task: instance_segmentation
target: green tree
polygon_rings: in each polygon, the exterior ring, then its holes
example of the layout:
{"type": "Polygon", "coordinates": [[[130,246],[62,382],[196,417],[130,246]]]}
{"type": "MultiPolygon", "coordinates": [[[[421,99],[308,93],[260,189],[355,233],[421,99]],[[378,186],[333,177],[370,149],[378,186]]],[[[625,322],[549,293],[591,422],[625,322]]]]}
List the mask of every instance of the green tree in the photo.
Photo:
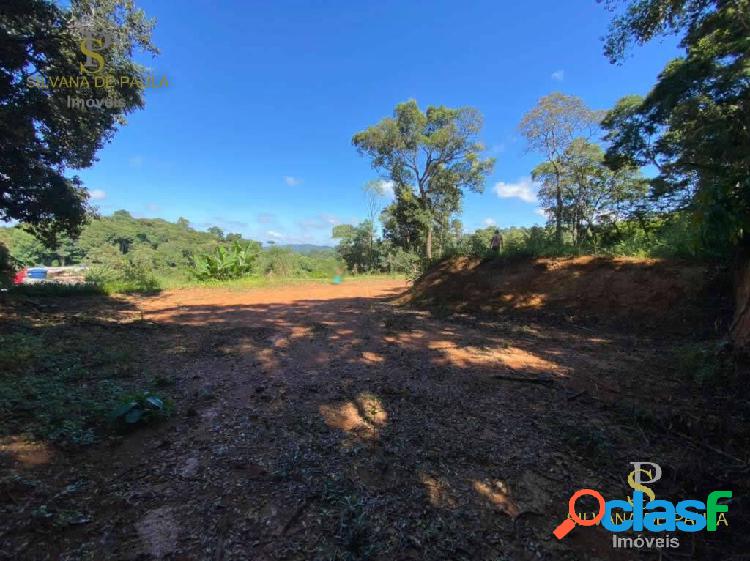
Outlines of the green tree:
{"type": "MultiPolygon", "coordinates": [[[[684,54],[668,63],[647,97],[628,96],[620,100],[603,121],[610,147],[607,152],[607,161],[612,167],[653,165],[659,173],[652,181],[653,195],[670,207],[690,209],[702,230],[705,244],[720,251],[738,242],[750,245],[750,94],[750,0],[639,0],[628,3],[624,12],[613,20],[605,45],[605,53],[612,62],[621,62],[631,45],[644,43],[661,34],[680,34],[684,54]]],[[[614,9],[618,3],[608,2],[614,9]]]]}
{"type": "Polygon", "coordinates": [[[221,280],[235,279],[250,275],[255,271],[260,252],[260,244],[256,242],[241,243],[235,240],[229,247],[219,246],[213,254],[199,256],[195,261],[195,274],[200,279],[206,280],[210,279],[221,280]]]}
{"type": "Polygon", "coordinates": [[[19,226],[11,228],[4,228],[0,229],[0,243],[3,243],[7,248],[10,256],[16,265],[25,266],[31,266],[43,264],[47,255],[48,250],[42,242],[19,226]]]}
{"type": "Polygon", "coordinates": [[[372,180],[363,185],[363,191],[366,201],[369,222],[371,226],[369,236],[369,269],[374,269],[376,266],[375,243],[376,235],[376,224],[383,207],[383,201],[386,194],[386,188],[385,183],[381,180],[372,180]]]}
{"type": "Polygon", "coordinates": [[[135,51],[157,52],[150,40],[153,23],[129,0],[73,0],[63,8],[50,0],[4,0],[0,15],[0,220],[16,219],[50,242],[60,231],[76,236],[86,218],[88,196],[79,179],[66,177],[65,170],[89,167],[102,145],[111,139],[117,127],[125,123],[125,116],[144,105],[143,88],[134,80],[144,69],[133,61],[135,51]],[[97,77],[109,83],[109,87],[96,87],[92,76],[86,75],[88,85],[81,83],[76,87],[54,87],[53,82],[61,77],[80,77],[88,72],[82,46],[84,32],[96,37],[92,45],[106,55],[106,63],[97,77]],[[80,98],[114,102],[93,110],[68,107],[68,95],[80,98]]]}
{"type": "Polygon", "coordinates": [[[380,219],[383,226],[384,237],[395,246],[409,253],[420,253],[425,246],[427,225],[423,208],[413,190],[408,186],[402,185],[395,188],[395,201],[389,205],[382,211],[380,219]]]}
{"type": "Polygon", "coordinates": [[[424,253],[428,260],[432,258],[432,243],[436,202],[443,197],[461,197],[464,189],[481,192],[486,177],[493,168],[494,160],[490,158],[484,159],[480,157],[483,147],[477,138],[482,126],[482,117],[476,109],[465,107],[453,109],[442,106],[430,106],[422,113],[414,99],[395,106],[393,117],[385,118],[378,123],[354,135],[352,141],[360,154],[368,156],[374,169],[378,170],[394,182],[397,188],[397,197],[406,188],[413,189],[422,215],[418,219],[424,231],[424,253]]]}
{"type": "Polygon", "coordinates": [[[524,116],[519,126],[520,131],[526,139],[529,149],[541,153],[545,158],[544,170],[548,186],[553,190],[555,203],[553,209],[557,242],[562,245],[563,237],[563,176],[565,172],[565,162],[566,152],[576,138],[590,138],[597,126],[600,114],[588,108],[580,98],[556,92],[541,98],[535,107],[524,116]]]}
{"type": "Polygon", "coordinates": [[[213,226],[209,228],[208,227],[207,232],[215,236],[217,240],[222,241],[224,240],[224,233],[222,229],[216,226],[213,226]]]}
{"type": "Polygon", "coordinates": [[[361,271],[370,270],[373,262],[371,252],[375,248],[371,245],[373,226],[371,221],[365,220],[356,226],[345,224],[337,225],[333,227],[332,237],[339,240],[337,251],[340,256],[346,263],[348,268],[353,271],[361,271]]]}
{"type": "Polygon", "coordinates": [[[541,207],[549,214],[559,213],[561,224],[567,227],[571,233],[574,245],[582,245],[595,229],[605,224],[614,227],[618,221],[630,217],[637,202],[643,199],[646,193],[646,183],[636,168],[626,167],[613,171],[604,164],[604,152],[599,145],[577,137],[565,150],[557,165],[547,161],[537,166],[532,172],[532,178],[540,184],[538,195],[541,207]]]}

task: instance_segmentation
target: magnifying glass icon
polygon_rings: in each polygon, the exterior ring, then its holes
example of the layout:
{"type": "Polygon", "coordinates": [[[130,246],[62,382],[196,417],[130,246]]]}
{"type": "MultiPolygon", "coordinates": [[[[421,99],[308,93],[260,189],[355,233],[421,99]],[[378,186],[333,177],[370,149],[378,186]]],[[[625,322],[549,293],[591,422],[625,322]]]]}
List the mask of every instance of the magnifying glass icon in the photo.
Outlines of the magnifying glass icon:
{"type": "Polygon", "coordinates": [[[556,527],[553,533],[557,539],[561,539],[567,535],[577,524],[583,526],[594,526],[604,517],[606,505],[603,497],[599,492],[589,489],[581,489],[574,493],[569,500],[569,507],[568,511],[569,517],[556,527]],[[579,498],[586,495],[594,497],[597,501],[599,507],[597,515],[591,519],[581,519],[577,514],[575,510],[576,503],[579,498]]]}

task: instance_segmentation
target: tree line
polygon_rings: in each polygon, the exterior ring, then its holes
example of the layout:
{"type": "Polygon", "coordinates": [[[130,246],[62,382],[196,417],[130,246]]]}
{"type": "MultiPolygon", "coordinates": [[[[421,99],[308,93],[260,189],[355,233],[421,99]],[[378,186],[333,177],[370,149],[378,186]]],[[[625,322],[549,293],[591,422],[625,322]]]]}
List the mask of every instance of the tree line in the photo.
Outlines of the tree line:
{"type": "Polygon", "coordinates": [[[312,248],[303,252],[291,247],[272,245],[266,247],[237,233],[226,233],[216,226],[203,231],[192,228],[188,220],[182,217],[173,223],[163,219],[135,218],[123,209],[110,215],[89,220],[75,239],[60,233],[54,246],[45,243],[21,226],[0,229],[0,247],[6,247],[6,256],[0,255],[0,267],[4,258],[15,269],[37,265],[52,266],[87,265],[89,280],[110,289],[138,290],[158,288],[164,281],[194,281],[227,280],[245,277],[287,277],[330,278],[346,266],[332,248],[312,248]]]}
{"type": "MultiPolygon", "coordinates": [[[[546,228],[524,231],[526,252],[614,251],[681,254],[721,258],[750,243],[750,91],[748,27],[750,3],[746,0],[643,0],[623,3],[613,0],[599,0],[615,13],[603,49],[612,63],[622,63],[630,48],[665,34],[678,34],[684,54],[669,62],[646,97],[627,95],[608,111],[589,109],[580,98],[555,92],[544,97],[523,118],[518,127],[529,149],[544,158],[530,173],[539,186],[538,199],[548,219],[546,228]],[[656,173],[646,178],[641,170],[649,165],[656,173]]],[[[429,106],[422,112],[414,99],[397,105],[392,115],[354,135],[352,144],[394,188],[395,200],[381,212],[382,236],[376,236],[373,216],[357,226],[340,226],[333,234],[341,239],[339,250],[348,263],[369,263],[368,267],[384,267],[384,256],[399,252],[399,258],[429,263],[436,255],[473,247],[476,234],[464,234],[458,217],[465,191],[481,192],[495,161],[483,157],[483,147],[478,138],[482,125],[482,115],[472,107],[429,106]]]]}
{"type": "MultiPolygon", "coordinates": [[[[522,120],[518,129],[542,160],[530,173],[539,186],[539,200],[548,220],[544,228],[525,231],[522,236],[527,250],[554,252],[628,249],[647,252],[681,239],[690,241],[687,253],[718,257],[750,245],[750,78],[748,74],[750,3],[746,0],[598,0],[614,13],[603,51],[612,63],[621,63],[632,48],[665,34],[679,36],[682,54],[667,64],[647,96],[624,96],[610,111],[591,110],[580,99],[557,92],[544,97],[522,120]],[[646,166],[655,171],[649,178],[640,173],[646,166]]],[[[97,152],[129,114],[143,106],[143,88],[118,86],[85,92],[88,98],[112,97],[122,102],[93,113],[68,108],[58,93],[29,86],[29,76],[78,73],[80,28],[85,25],[117,36],[108,58],[108,73],[137,77],[141,70],[135,55],[158,53],[150,38],[155,23],[131,3],[118,0],[74,0],[61,6],[50,0],[7,0],[0,13],[0,221],[16,220],[52,249],[74,255],[82,245],[71,245],[91,216],[86,188],[70,171],[91,166],[97,152]]],[[[392,115],[352,136],[353,146],[393,188],[395,200],[360,225],[338,226],[339,252],[349,265],[374,270],[404,269],[475,245],[477,235],[464,233],[459,217],[464,192],[481,192],[496,162],[485,155],[480,138],[483,117],[475,108],[432,105],[423,110],[412,100],[396,105],[392,115]]],[[[174,263],[184,262],[184,254],[165,250],[174,263]]],[[[231,252],[215,259],[246,260],[231,252]]]]}

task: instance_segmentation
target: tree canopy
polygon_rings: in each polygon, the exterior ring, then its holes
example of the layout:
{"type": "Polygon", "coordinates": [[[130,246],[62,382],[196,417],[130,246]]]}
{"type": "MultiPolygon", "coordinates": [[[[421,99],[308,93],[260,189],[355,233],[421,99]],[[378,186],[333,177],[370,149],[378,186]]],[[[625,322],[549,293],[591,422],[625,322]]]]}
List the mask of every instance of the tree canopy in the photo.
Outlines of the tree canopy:
{"type": "Polygon", "coordinates": [[[429,106],[423,113],[413,99],[396,106],[393,115],[354,135],[352,142],[361,154],[369,157],[373,167],[395,183],[397,202],[411,190],[415,195],[417,213],[411,217],[424,234],[424,254],[428,259],[432,259],[432,240],[438,208],[448,206],[456,210],[464,189],[481,192],[486,178],[494,166],[493,158],[482,158],[483,145],[477,139],[482,126],[482,117],[475,108],[465,107],[452,109],[442,106],[429,106]]]}
{"type": "Polygon", "coordinates": [[[558,243],[562,243],[563,229],[563,176],[565,172],[566,160],[572,143],[579,138],[589,139],[598,125],[599,113],[589,109],[581,99],[577,97],[555,92],[541,98],[536,105],[523,118],[519,125],[519,129],[527,141],[529,150],[541,153],[545,158],[544,173],[538,170],[546,178],[545,185],[553,194],[555,203],[552,209],[555,220],[555,229],[558,243]]]}
{"type": "Polygon", "coordinates": [[[631,44],[641,44],[662,33],[679,33],[684,54],[668,63],[652,90],[645,97],[627,96],[620,100],[603,121],[610,147],[607,152],[607,161],[612,167],[652,165],[659,171],[652,183],[656,195],[673,208],[688,208],[699,221],[707,244],[721,247],[747,240],[750,229],[750,78],[750,2],[746,0],[640,0],[628,4],[624,13],[614,19],[605,44],[605,53],[615,62],[622,60],[631,44]]]}
{"type": "Polygon", "coordinates": [[[72,0],[67,7],[60,7],[50,0],[4,0],[0,13],[0,220],[21,220],[38,235],[53,241],[59,231],[74,235],[79,232],[88,212],[86,191],[77,177],[67,177],[66,171],[91,166],[98,150],[111,139],[118,125],[125,124],[125,115],[144,106],[142,82],[138,81],[145,69],[132,60],[136,51],[157,52],[150,39],[154,23],[129,0],[72,0]],[[98,108],[84,109],[71,106],[69,96],[102,102],[98,108]],[[102,63],[90,69],[84,49],[88,44],[102,63]]]}

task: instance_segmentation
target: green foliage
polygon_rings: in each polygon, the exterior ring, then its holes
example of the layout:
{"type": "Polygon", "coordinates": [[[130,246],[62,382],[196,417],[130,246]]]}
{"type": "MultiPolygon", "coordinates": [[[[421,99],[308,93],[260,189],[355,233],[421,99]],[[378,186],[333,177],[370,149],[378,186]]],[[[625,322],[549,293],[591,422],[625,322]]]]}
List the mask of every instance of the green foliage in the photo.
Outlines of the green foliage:
{"type": "Polygon", "coordinates": [[[126,362],[130,363],[128,350],[86,344],[77,339],[75,346],[56,330],[39,334],[38,328],[32,331],[21,330],[15,333],[0,335],[0,434],[16,434],[24,432],[38,438],[46,438],[61,444],[74,445],[87,445],[95,440],[106,418],[124,391],[120,381],[113,381],[123,377],[126,362]],[[95,371],[85,366],[92,363],[98,364],[95,371]]]}
{"type": "Polygon", "coordinates": [[[604,50],[612,61],[621,61],[630,43],[641,44],[663,33],[680,34],[684,55],[669,62],[647,97],[629,96],[621,99],[603,121],[609,143],[606,160],[614,169],[626,165],[656,165],[659,175],[651,181],[654,195],[671,208],[687,208],[698,222],[703,244],[716,253],[724,252],[748,236],[750,228],[750,130],[747,125],[750,120],[750,83],[748,79],[747,54],[750,50],[747,27],[750,16],[750,3],[746,0],[640,0],[629,2],[624,13],[614,19],[604,50]]]}
{"type": "MultiPolygon", "coordinates": [[[[595,225],[590,236],[580,243],[574,245],[571,233],[567,233],[562,243],[558,243],[554,226],[501,229],[504,245],[501,255],[507,257],[552,257],[586,255],[631,256],[635,257],[678,258],[693,260],[709,260],[721,257],[702,245],[700,234],[695,228],[690,216],[685,213],[670,213],[665,215],[643,216],[595,225]]],[[[497,256],[490,248],[490,243],[495,227],[488,227],[463,236],[459,244],[448,253],[485,258],[493,258],[497,256]]]]}
{"type": "MultiPolygon", "coordinates": [[[[194,230],[185,219],[173,223],[160,219],[135,219],[127,211],[119,210],[112,215],[95,219],[86,225],[78,241],[59,236],[57,246],[49,248],[22,227],[0,228],[0,244],[7,246],[11,263],[17,268],[30,265],[79,264],[89,266],[85,286],[71,287],[44,285],[22,287],[16,290],[43,295],[85,292],[152,292],[166,286],[180,286],[197,282],[224,282],[252,278],[329,278],[346,266],[335,250],[308,245],[261,248],[258,242],[243,239],[240,234],[225,234],[215,227],[206,232],[194,230]]],[[[381,256],[375,247],[371,258],[377,263],[381,256]]],[[[369,270],[379,270],[376,264],[369,270]]]]}
{"type": "Polygon", "coordinates": [[[336,250],[346,263],[350,271],[357,272],[364,272],[371,271],[376,267],[377,261],[375,254],[374,233],[373,223],[368,219],[356,226],[345,224],[338,225],[333,228],[332,238],[340,240],[336,250]]]}
{"type": "Polygon", "coordinates": [[[87,272],[86,281],[92,285],[99,288],[107,293],[148,293],[160,290],[160,282],[143,263],[133,259],[124,259],[115,265],[106,265],[94,266],[87,272]]]}
{"type": "Polygon", "coordinates": [[[0,228],[0,243],[4,244],[8,250],[9,254],[9,262],[17,267],[23,267],[43,264],[44,261],[49,251],[42,242],[33,235],[20,227],[14,227],[12,228],[0,228]]]}
{"type": "Polygon", "coordinates": [[[535,179],[541,179],[544,187],[542,191],[547,207],[554,219],[557,243],[561,245],[563,241],[564,213],[564,192],[567,174],[567,184],[571,184],[570,177],[573,173],[572,156],[581,152],[589,145],[588,141],[596,129],[599,118],[599,113],[588,108],[580,98],[555,92],[540,99],[536,106],[525,115],[518,127],[525,138],[530,149],[543,155],[546,161],[534,170],[535,179]],[[571,153],[576,141],[582,145],[571,153]]]}
{"type": "Polygon", "coordinates": [[[590,242],[595,230],[603,225],[624,219],[631,215],[646,195],[647,185],[637,169],[628,166],[614,172],[604,164],[604,152],[600,146],[577,137],[565,149],[561,157],[555,162],[547,161],[537,166],[532,172],[532,178],[540,183],[538,195],[541,208],[550,216],[554,216],[556,225],[570,233],[574,245],[580,246],[590,242]]]}
{"type": "Polygon", "coordinates": [[[235,279],[250,275],[255,271],[260,251],[260,244],[253,242],[243,244],[235,240],[228,248],[221,246],[217,247],[213,255],[204,255],[195,259],[195,274],[198,279],[205,280],[226,280],[235,279]]]}
{"type": "Polygon", "coordinates": [[[165,419],[170,415],[172,408],[171,403],[157,395],[147,391],[143,391],[137,393],[125,396],[121,400],[121,404],[112,412],[111,416],[118,429],[123,430],[129,430],[135,427],[150,424],[165,419]]]}
{"type": "Polygon", "coordinates": [[[144,105],[143,88],[113,77],[138,78],[144,69],[133,60],[137,52],[157,53],[150,40],[153,23],[128,0],[74,0],[63,4],[47,0],[5,0],[0,15],[0,35],[3,39],[0,51],[0,153],[0,220],[16,219],[24,222],[38,234],[52,242],[59,233],[78,234],[89,211],[87,204],[88,195],[77,177],[66,178],[66,170],[89,167],[101,147],[125,121],[124,116],[144,105]],[[31,78],[81,75],[83,56],[80,46],[83,25],[99,35],[106,34],[111,37],[105,64],[98,78],[110,77],[112,86],[96,88],[93,79],[77,88],[75,93],[83,99],[117,100],[94,111],[83,111],[68,106],[66,89],[38,87],[31,78]]]}
{"type": "MultiPolygon", "coordinates": [[[[393,117],[383,119],[378,123],[354,135],[352,141],[360,153],[370,158],[372,167],[380,171],[395,183],[397,200],[410,192],[414,195],[418,210],[412,218],[418,224],[424,240],[424,255],[428,260],[432,258],[432,240],[435,221],[446,220],[459,209],[464,188],[481,193],[486,178],[494,166],[494,158],[480,158],[483,147],[477,138],[482,126],[482,117],[476,109],[467,107],[453,109],[442,106],[429,106],[423,113],[413,99],[395,106],[393,117]]],[[[412,248],[400,246],[408,251],[412,248]]]]}
{"type": "Polygon", "coordinates": [[[417,252],[404,250],[388,238],[379,239],[375,236],[373,223],[368,219],[356,226],[345,224],[335,226],[333,230],[333,237],[340,240],[336,250],[350,272],[357,273],[376,273],[380,272],[413,274],[418,270],[421,259],[417,252]]]}

